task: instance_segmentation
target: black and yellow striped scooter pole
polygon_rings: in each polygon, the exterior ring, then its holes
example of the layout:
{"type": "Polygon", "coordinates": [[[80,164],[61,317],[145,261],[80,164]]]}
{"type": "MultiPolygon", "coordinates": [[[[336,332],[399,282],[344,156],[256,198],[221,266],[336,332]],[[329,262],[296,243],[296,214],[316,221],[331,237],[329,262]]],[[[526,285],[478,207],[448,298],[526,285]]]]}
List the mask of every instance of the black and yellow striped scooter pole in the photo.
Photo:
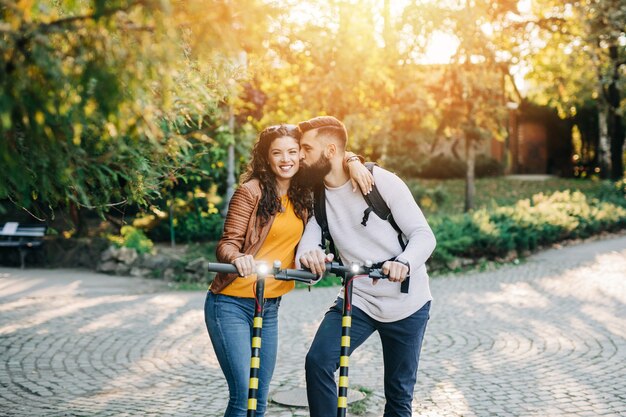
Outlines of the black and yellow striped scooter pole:
{"type": "Polygon", "coordinates": [[[257,400],[259,384],[260,356],[263,318],[264,298],[265,277],[267,273],[267,265],[260,264],[257,268],[257,275],[255,297],[255,309],[253,319],[252,337],[251,346],[250,374],[249,383],[247,417],[255,417],[257,406],[257,400]]]}
{"type": "Polygon", "coordinates": [[[350,336],[352,312],[352,284],[353,272],[345,272],[343,280],[344,290],[344,297],[342,313],[342,328],[340,358],[339,379],[337,417],[345,417],[347,410],[348,380],[349,362],[350,340],[350,336]]]}
{"type": "MultiPolygon", "coordinates": [[[[251,354],[247,417],[254,417],[257,409],[257,400],[259,384],[261,338],[263,320],[265,279],[269,271],[268,266],[264,263],[260,262],[257,266],[256,271],[257,275],[255,295],[255,309],[253,317],[253,323],[251,343],[251,354]]],[[[280,261],[275,261],[273,265],[273,269],[272,273],[277,280],[292,280],[304,282],[309,284],[319,278],[315,275],[305,271],[290,269],[281,270],[281,265],[280,261]]],[[[207,270],[213,272],[232,274],[238,273],[237,269],[234,264],[216,263],[209,263],[207,270]]]]}

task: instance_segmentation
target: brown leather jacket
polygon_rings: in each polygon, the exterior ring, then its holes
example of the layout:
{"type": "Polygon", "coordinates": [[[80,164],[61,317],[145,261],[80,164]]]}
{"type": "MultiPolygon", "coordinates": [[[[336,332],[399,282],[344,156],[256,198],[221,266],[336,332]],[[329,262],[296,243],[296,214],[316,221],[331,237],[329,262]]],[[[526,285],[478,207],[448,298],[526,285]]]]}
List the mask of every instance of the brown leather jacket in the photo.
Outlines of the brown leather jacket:
{"type": "MultiPolygon", "coordinates": [[[[230,263],[238,257],[245,255],[255,255],[261,247],[265,240],[273,223],[274,216],[263,227],[257,215],[259,203],[262,194],[260,183],[257,179],[253,179],[238,187],[231,199],[224,225],[224,232],[218,244],[216,251],[217,261],[223,263],[230,263]]],[[[219,293],[236,278],[238,274],[226,274],[218,273],[210,287],[210,292],[219,293]]],[[[306,217],[303,221],[306,225],[306,217]]]]}

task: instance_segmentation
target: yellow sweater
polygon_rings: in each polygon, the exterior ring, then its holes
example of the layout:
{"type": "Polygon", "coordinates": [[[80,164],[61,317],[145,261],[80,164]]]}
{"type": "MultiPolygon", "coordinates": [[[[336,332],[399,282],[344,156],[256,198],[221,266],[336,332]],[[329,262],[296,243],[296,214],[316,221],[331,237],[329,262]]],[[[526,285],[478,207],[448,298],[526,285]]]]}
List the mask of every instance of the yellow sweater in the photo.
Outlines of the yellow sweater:
{"type": "MultiPolygon", "coordinates": [[[[255,261],[265,261],[270,268],[276,259],[282,262],[282,268],[294,268],[295,251],[304,230],[303,221],[296,216],[293,206],[287,196],[282,196],[281,202],[285,210],[276,215],[266,239],[255,256],[255,261]]],[[[256,275],[251,275],[244,278],[238,278],[220,292],[222,294],[247,298],[254,298],[254,285],[256,281],[256,275]]],[[[265,298],[274,298],[284,295],[295,287],[294,281],[276,281],[272,276],[268,276],[265,281],[265,298]]]]}

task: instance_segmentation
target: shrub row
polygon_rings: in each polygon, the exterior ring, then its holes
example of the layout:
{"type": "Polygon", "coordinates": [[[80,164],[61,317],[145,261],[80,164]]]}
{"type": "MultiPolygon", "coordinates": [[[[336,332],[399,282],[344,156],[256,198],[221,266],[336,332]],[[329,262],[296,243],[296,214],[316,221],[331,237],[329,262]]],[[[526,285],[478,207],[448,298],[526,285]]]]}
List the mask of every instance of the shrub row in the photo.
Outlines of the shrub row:
{"type": "MultiPolygon", "coordinates": [[[[428,160],[421,168],[417,174],[417,176],[422,178],[439,179],[465,178],[467,169],[467,165],[465,161],[447,156],[439,155],[428,160]]],[[[504,171],[503,165],[494,159],[483,155],[478,155],[475,162],[475,175],[477,178],[499,176],[503,175],[504,171]]]]}
{"type": "Polygon", "coordinates": [[[565,239],[584,238],[603,231],[614,231],[626,228],[626,196],[623,181],[605,195],[605,200],[588,196],[578,191],[562,191],[547,195],[540,193],[531,198],[518,201],[515,205],[481,210],[466,214],[434,219],[431,224],[438,241],[437,248],[430,261],[431,269],[454,269],[452,261],[458,258],[486,259],[493,260],[511,258],[511,253],[515,256],[565,239]]]}
{"type": "MultiPolygon", "coordinates": [[[[209,207],[209,210],[191,210],[177,214],[173,222],[176,241],[185,243],[196,242],[201,242],[217,240],[221,237],[224,220],[215,207],[209,207]]],[[[155,227],[149,231],[148,235],[152,240],[166,242],[170,240],[170,225],[169,221],[162,221],[155,227]]]]}

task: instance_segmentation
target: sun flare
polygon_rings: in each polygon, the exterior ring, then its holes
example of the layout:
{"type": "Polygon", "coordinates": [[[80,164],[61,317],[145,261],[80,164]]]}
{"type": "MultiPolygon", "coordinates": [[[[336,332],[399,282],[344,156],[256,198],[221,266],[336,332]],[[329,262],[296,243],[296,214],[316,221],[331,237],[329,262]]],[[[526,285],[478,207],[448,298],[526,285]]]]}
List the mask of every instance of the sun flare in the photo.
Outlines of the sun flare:
{"type": "Polygon", "coordinates": [[[434,32],[429,41],[425,52],[423,56],[419,61],[420,63],[427,64],[445,64],[449,63],[451,58],[456,52],[459,45],[459,40],[453,35],[439,31],[434,32]]]}

